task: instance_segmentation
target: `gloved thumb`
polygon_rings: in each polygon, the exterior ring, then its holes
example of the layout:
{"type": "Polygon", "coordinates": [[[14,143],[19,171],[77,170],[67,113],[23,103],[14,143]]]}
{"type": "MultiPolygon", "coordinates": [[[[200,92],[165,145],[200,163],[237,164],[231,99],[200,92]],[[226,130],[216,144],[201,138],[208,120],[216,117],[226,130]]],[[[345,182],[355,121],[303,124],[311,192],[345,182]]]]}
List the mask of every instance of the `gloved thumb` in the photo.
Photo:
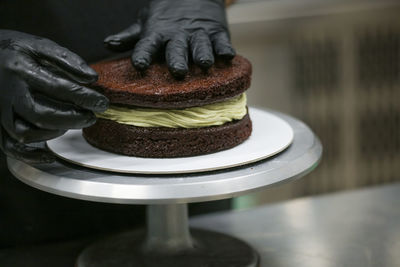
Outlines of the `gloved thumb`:
{"type": "Polygon", "coordinates": [[[55,156],[45,147],[43,143],[39,143],[28,145],[18,142],[10,137],[2,127],[0,129],[0,147],[7,156],[20,160],[29,164],[46,163],[50,163],[55,160],[55,156]]]}

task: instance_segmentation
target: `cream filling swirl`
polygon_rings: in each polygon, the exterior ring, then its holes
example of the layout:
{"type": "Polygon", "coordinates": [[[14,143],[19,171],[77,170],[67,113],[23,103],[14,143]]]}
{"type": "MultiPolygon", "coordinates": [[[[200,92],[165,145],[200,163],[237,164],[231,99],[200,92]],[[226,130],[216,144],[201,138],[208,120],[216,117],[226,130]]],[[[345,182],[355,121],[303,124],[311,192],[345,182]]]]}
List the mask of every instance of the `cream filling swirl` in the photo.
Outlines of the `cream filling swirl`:
{"type": "Polygon", "coordinates": [[[122,124],[132,125],[140,127],[158,127],[181,128],[195,128],[220,125],[235,120],[240,120],[246,115],[247,111],[246,105],[247,101],[245,93],[240,95],[219,103],[210,104],[199,107],[193,107],[182,109],[164,109],[142,108],[137,107],[131,108],[116,106],[110,106],[104,113],[96,113],[96,117],[115,121],[122,124]]]}

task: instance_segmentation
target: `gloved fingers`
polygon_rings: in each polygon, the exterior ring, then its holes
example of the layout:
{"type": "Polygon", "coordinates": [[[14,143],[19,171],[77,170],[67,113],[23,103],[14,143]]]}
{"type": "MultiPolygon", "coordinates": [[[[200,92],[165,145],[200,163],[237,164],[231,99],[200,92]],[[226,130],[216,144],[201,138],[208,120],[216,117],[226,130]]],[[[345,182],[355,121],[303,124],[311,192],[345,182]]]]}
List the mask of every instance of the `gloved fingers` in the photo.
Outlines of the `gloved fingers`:
{"type": "Polygon", "coordinates": [[[34,62],[28,62],[33,59],[28,58],[23,62],[30,65],[29,71],[22,67],[18,74],[28,83],[33,90],[37,91],[51,98],[64,102],[72,103],[81,108],[90,110],[96,112],[102,112],[106,110],[109,102],[107,98],[103,95],[94,90],[78,84],[61,77],[47,70],[46,68],[39,65],[34,62]]]}
{"type": "Polygon", "coordinates": [[[203,68],[207,68],[211,67],[214,63],[213,49],[209,37],[204,31],[200,30],[194,33],[191,37],[190,42],[191,51],[193,60],[195,64],[203,68]]]}
{"type": "Polygon", "coordinates": [[[1,140],[0,144],[3,151],[7,156],[32,164],[41,163],[50,163],[55,160],[55,156],[48,150],[44,148],[37,147],[31,146],[25,145],[27,144],[20,143],[10,137],[4,129],[0,129],[1,140]]]}
{"type": "Polygon", "coordinates": [[[87,64],[83,59],[76,54],[72,52],[66,48],[60,46],[54,42],[46,39],[44,39],[36,43],[33,47],[35,51],[33,51],[39,58],[41,64],[52,67],[58,71],[62,72],[65,75],[79,83],[92,83],[98,80],[98,74],[91,68],[87,64]]]}
{"type": "Polygon", "coordinates": [[[29,96],[19,99],[19,104],[14,106],[14,112],[23,119],[29,122],[37,127],[51,130],[68,129],[78,129],[90,126],[95,123],[96,119],[95,115],[90,111],[79,109],[73,105],[52,100],[44,96],[37,94],[35,97],[29,96]]]}
{"type": "Polygon", "coordinates": [[[137,69],[142,71],[148,68],[152,61],[153,56],[157,53],[160,48],[162,44],[162,37],[158,34],[156,32],[145,37],[137,42],[136,44],[131,58],[133,66],[137,69]]]}
{"type": "Polygon", "coordinates": [[[179,78],[183,78],[187,74],[188,70],[188,38],[184,33],[179,35],[173,37],[175,38],[167,42],[165,52],[167,65],[169,70],[174,77],[179,78]]]}
{"type": "Polygon", "coordinates": [[[43,129],[39,128],[16,116],[13,111],[11,107],[7,107],[1,114],[1,123],[2,127],[12,139],[16,140],[21,143],[27,143],[38,142],[47,140],[52,139],[61,135],[65,133],[65,130],[53,130],[43,129]]]}
{"type": "Polygon", "coordinates": [[[236,53],[232,46],[227,32],[223,31],[213,34],[211,38],[214,49],[215,54],[220,57],[224,59],[230,60],[234,57],[236,53]]]}
{"type": "Polygon", "coordinates": [[[107,37],[104,41],[105,47],[111,50],[119,52],[123,52],[132,49],[139,38],[141,33],[141,26],[139,23],[135,23],[128,28],[114,35],[111,35],[107,37]]]}
{"type": "Polygon", "coordinates": [[[13,134],[10,134],[10,131],[7,131],[10,135],[14,139],[21,143],[27,143],[40,142],[52,139],[60,136],[64,134],[67,130],[51,130],[39,128],[21,119],[17,118],[14,122],[14,129],[13,134]]]}

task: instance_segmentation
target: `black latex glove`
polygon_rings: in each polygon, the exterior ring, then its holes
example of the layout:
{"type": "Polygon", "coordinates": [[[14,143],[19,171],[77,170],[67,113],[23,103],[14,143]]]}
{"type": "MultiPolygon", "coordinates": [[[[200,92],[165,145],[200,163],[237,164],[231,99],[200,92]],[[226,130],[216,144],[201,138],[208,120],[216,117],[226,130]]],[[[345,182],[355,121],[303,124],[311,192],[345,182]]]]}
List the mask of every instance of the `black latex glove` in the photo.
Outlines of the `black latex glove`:
{"type": "Polygon", "coordinates": [[[108,105],[108,99],[93,90],[80,85],[95,82],[98,76],[79,56],[47,39],[9,30],[0,30],[0,114],[1,126],[0,145],[2,150],[9,156],[31,163],[54,161],[54,156],[43,147],[26,144],[45,141],[60,136],[68,129],[87,127],[95,122],[95,117],[92,111],[99,112],[104,111],[108,105]]]}
{"type": "Polygon", "coordinates": [[[109,49],[116,51],[125,51],[134,48],[132,56],[132,62],[135,68],[139,70],[145,70],[151,63],[152,59],[157,53],[164,52],[166,61],[170,71],[175,77],[180,78],[184,77],[188,70],[188,54],[190,53],[195,64],[203,68],[209,68],[214,62],[214,55],[230,60],[235,56],[235,52],[231,44],[227,24],[225,10],[224,1],[220,0],[151,0],[149,3],[148,10],[141,15],[139,21],[120,33],[107,37],[104,42],[109,49]]]}

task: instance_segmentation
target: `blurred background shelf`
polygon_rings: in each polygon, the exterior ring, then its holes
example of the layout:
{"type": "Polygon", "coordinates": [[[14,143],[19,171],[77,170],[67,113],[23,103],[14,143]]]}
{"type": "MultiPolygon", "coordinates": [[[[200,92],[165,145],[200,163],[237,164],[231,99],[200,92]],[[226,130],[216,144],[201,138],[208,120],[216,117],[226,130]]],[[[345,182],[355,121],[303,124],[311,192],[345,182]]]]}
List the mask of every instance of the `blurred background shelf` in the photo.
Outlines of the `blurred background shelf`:
{"type": "Polygon", "coordinates": [[[350,189],[377,184],[388,183],[400,180],[400,10],[400,1],[316,0],[240,0],[228,8],[228,14],[233,42],[238,52],[249,58],[253,65],[253,80],[248,95],[250,105],[272,108],[288,113],[305,121],[319,135],[324,147],[324,155],[320,167],[303,179],[259,193],[235,199],[235,208],[241,208],[303,196],[350,189]]]}

